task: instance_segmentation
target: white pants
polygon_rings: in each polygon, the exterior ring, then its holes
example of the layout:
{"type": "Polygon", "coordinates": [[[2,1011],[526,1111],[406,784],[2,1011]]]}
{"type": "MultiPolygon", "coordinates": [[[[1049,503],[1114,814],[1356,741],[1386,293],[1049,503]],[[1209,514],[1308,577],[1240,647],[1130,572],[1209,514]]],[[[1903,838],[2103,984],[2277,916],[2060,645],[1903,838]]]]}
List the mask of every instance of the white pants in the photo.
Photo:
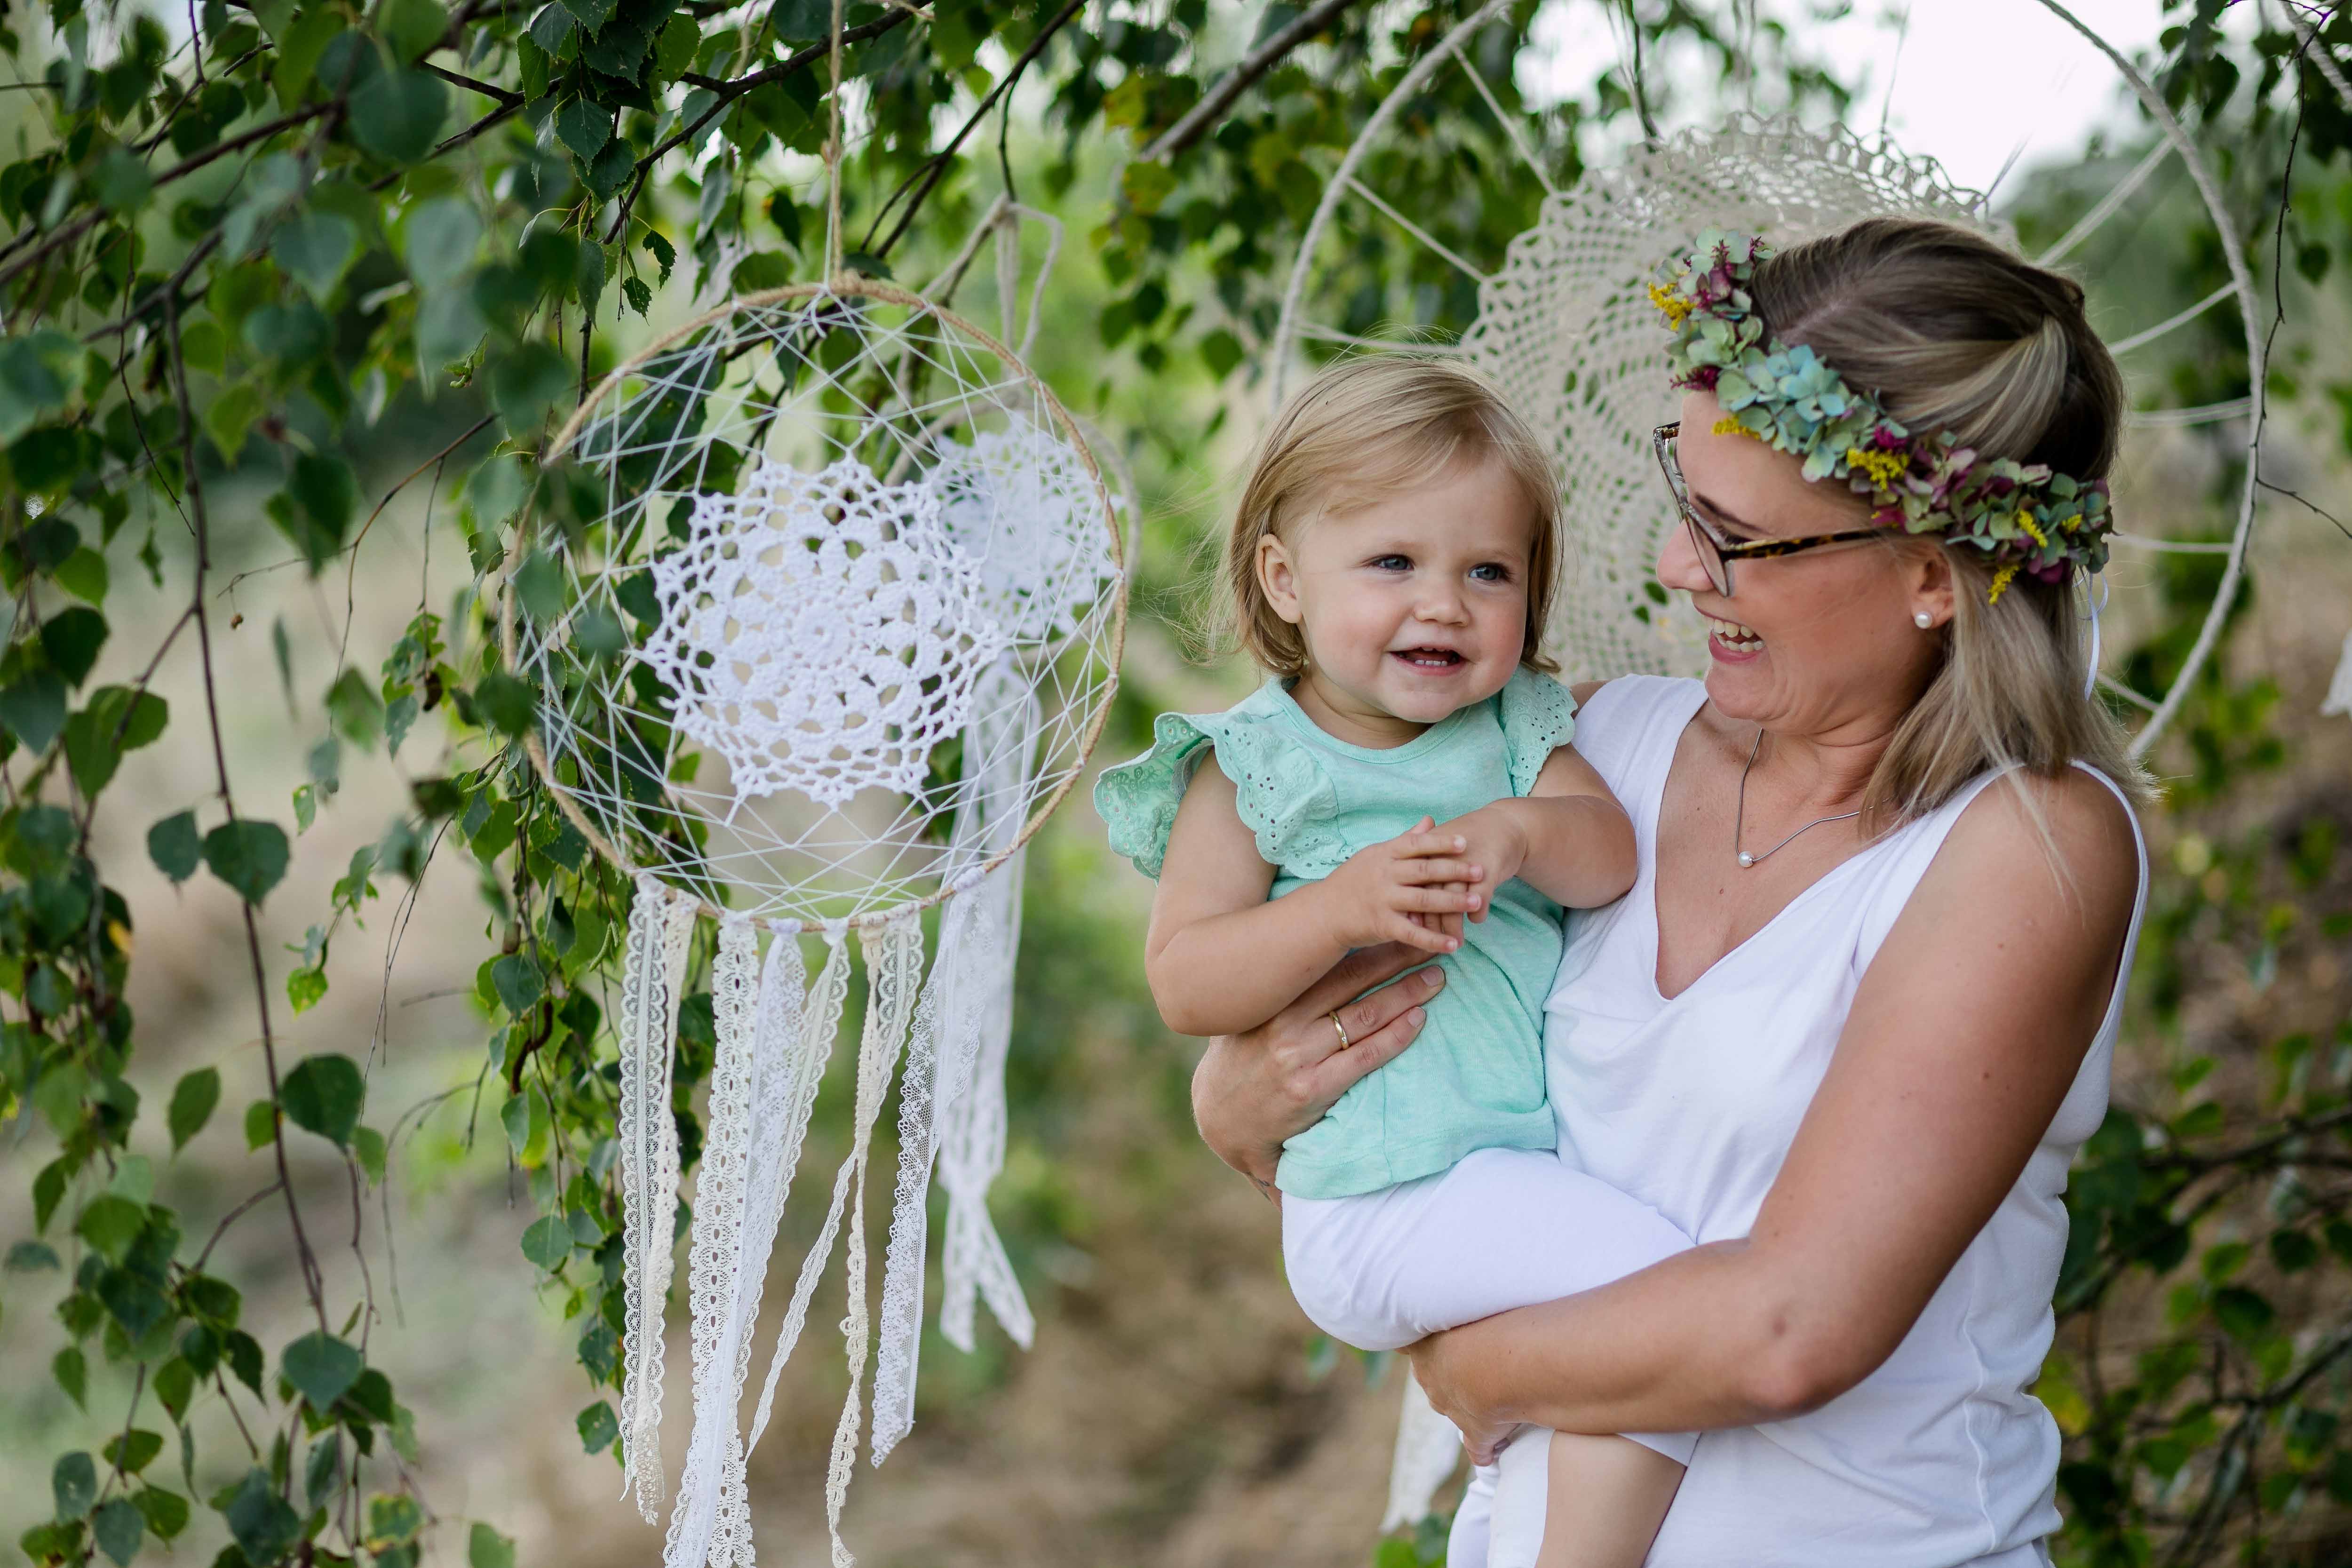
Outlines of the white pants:
{"type": "MultiPolygon", "coordinates": [[[[1651,1207],[1541,1151],[1484,1150],[1474,1152],[1444,1173],[1359,1196],[1318,1200],[1285,1194],[1282,1208],[1285,1260],[1293,1292],[1309,1319],[1334,1339],[1368,1350],[1389,1350],[1506,1310],[1556,1300],[1615,1280],[1691,1247],[1690,1239],[1651,1207]]],[[[1492,1555],[1486,1552],[1485,1517],[1496,1479],[1486,1477],[1475,1533],[1478,1555],[1465,1555],[1459,1530],[1449,1568],[1523,1568],[1540,1542],[1548,1435],[1529,1432],[1506,1449],[1492,1555]],[[1519,1544],[1527,1530],[1505,1526],[1532,1518],[1534,1539],[1519,1544]]],[[[1686,1433],[1626,1435],[1680,1463],[1689,1462],[1697,1436],[1686,1433]]]]}

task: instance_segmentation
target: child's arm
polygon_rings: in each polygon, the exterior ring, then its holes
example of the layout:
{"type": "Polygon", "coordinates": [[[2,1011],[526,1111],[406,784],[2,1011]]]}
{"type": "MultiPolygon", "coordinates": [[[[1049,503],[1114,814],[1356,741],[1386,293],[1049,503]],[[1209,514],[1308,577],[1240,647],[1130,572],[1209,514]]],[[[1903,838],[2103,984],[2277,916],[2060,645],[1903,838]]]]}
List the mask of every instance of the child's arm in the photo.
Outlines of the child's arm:
{"type": "Polygon", "coordinates": [[[1417,831],[1360,851],[1329,877],[1268,903],[1275,870],[1258,856],[1254,836],[1239,817],[1234,784],[1211,759],[1203,762],[1187,790],[1171,829],[1147,940],[1147,975],[1163,1020],[1178,1033],[1205,1037],[1253,1029],[1294,1001],[1351,950],[1393,940],[1438,954],[1458,948],[1459,937],[1435,928],[1439,917],[1484,909],[1465,861],[1454,854],[1460,836],[1417,831]]]}
{"type": "MultiPolygon", "coordinates": [[[[1598,773],[1570,745],[1554,749],[1528,796],[1502,799],[1444,824],[1439,832],[1457,835],[1465,841],[1460,858],[1472,863],[1475,882],[1492,888],[1517,876],[1566,908],[1590,908],[1613,901],[1632,888],[1637,868],[1631,821],[1598,773]]],[[[1484,921],[1486,910],[1481,907],[1470,918],[1484,921]]]]}

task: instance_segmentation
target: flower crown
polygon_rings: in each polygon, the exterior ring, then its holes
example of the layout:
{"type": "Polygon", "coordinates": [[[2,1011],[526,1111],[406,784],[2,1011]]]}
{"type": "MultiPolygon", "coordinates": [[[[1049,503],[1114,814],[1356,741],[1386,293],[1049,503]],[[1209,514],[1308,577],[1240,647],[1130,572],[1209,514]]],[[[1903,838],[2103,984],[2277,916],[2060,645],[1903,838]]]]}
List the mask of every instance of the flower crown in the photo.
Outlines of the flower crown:
{"type": "Polygon", "coordinates": [[[2114,523],[2105,480],[2084,481],[2007,458],[1983,460],[1950,435],[1914,436],[1868,395],[1850,388],[1806,344],[1790,348],[1769,335],[1747,292],[1754,264],[1772,252],[1762,238],[1713,230],[1699,235],[1688,255],[1667,261],[1647,292],[1675,334],[1668,353],[1675,387],[1714,391],[1726,414],[1715,432],[1748,434],[1802,460],[1805,479],[1839,479],[1873,501],[1873,524],[1914,534],[1936,533],[1975,546],[1997,563],[1988,603],[1996,601],[2021,572],[2052,584],[2062,581],[2070,564],[2093,573],[2104,568],[2114,523]]]}

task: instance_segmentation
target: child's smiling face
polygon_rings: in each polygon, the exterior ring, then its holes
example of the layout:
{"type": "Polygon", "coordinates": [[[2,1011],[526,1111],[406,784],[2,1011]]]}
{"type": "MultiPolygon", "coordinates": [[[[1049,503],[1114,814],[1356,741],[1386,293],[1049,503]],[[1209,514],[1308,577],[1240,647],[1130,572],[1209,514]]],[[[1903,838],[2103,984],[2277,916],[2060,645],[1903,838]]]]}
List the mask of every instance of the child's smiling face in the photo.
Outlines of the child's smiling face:
{"type": "Polygon", "coordinates": [[[1276,614],[1300,628],[1311,663],[1292,693],[1310,715],[1345,740],[1388,746],[1504,688],[1520,661],[1526,639],[1534,511],[1512,473],[1500,461],[1484,458],[1457,463],[1423,486],[1308,521],[1286,542],[1269,535],[1259,542],[1259,583],[1276,614]]]}

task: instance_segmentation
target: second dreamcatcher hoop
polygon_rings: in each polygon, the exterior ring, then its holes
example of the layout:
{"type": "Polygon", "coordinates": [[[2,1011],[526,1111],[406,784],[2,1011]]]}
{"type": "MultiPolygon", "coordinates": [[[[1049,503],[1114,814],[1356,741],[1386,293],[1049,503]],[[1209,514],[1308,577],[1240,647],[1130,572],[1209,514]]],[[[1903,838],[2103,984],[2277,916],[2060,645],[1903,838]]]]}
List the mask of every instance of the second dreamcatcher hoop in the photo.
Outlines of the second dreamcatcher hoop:
{"type": "MultiPolygon", "coordinates": [[[[1675,518],[1647,447],[1649,427],[1670,416],[1656,318],[1643,289],[1670,250],[1708,227],[1759,233],[1781,244],[1875,214],[1907,213],[1960,222],[2015,240],[1986,216],[1986,197],[1954,185],[1931,159],[1908,156],[1888,140],[1745,114],[1631,150],[1617,166],[1566,182],[1542,151],[1553,143],[1518,110],[1483,43],[1510,1],[1490,0],[1420,55],[1365,123],[1329,175],[1294,264],[1266,367],[1278,405],[1307,343],[1457,354],[1495,374],[1551,446],[1566,494],[1571,547],[1548,641],[1573,679],[1636,670],[1684,672],[1703,666],[1699,628],[1651,594],[1647,566],[1675,518]],[[1433,134],[1423,109],[1444,72],[1462,72],[1492,121],[1473,114],[1446,132],[1466,140],[1461,160],[1517,161],[1545,192],[1536,223],[1493,254],[1464,256],[1415,220],[1430,215],[1383,182],[1387,149],[1399,138],[1433,134]],[[1384,301],[1410,320],[1408,342],[1366,328],[1361,298],[1317,298],[1318,276],[1359,279],[1343,262],[1359,226],[1399,237],[1455,278],[1455,287],[1384,301]],[[1475,295],[1475,315],[1452,302],[1475,295]]],[[[2037,260],[2055,264],[2099,231],[2159,169],[2177,157],[2214,224],[2231,280],[2189,309],[2109,345],[2123,357],[2216,308],[2233,305],[2243,324],[2252,395],[2221,405],[2139,412],[2133,424],[2178,426],[2243,420],[2245,464],[2227,541],[2167,539],[2119,531],[2115,543],[2133,552],[2219,553],[2224,563],[2194,642],[2161,692],[2141,692],[2102,672],[2099,686],[2142,718],[2131,749],[2143,755],[2164,732],[2216,645],[2242,574],[2256,501],[2264,383],[2261,305],[2233,220],[2205,154],[2140,70],[2057,0],[2016,0],[2051,14],[2098,52],[2145,109],[2158,138],[2146,157],[2037,260]]]]}
{"type": "Polygon", "coordinates": [[[540,693],[530,761],[573,827],[635,882],[618,1030],[625,1317],[620,1443],[629,1488],[649,1522],[661,1506],[661,1342],[681,1164],[669,1089],[672,1045],[697,916],[719,921],[711,983],[718,1040],[689,1259],[696,1419],[666,1544],[671,1568],[753,1563],[745,1472],[823,1270],[846,1233],[850,1386],[834,1442],[827,1489],[835,1563],[849,1562],[837,1525],[858,1442],[869,1342],[863,1216],[871,1138],[902,1056],[899,1171],[880,1314],[873,1450],[877,1464],[911,1425],[933,1173],[947,1191],[942,1333],[969,1350],[979,1300],[1024,1345],[1033,1321],[984,1205],[1005,1151],[1003,1085],[1024,847],[1080,775],[1108,711],[1126,623],[1126,574],[1118,510],[1080,428],[1014,351],[949,310],[888,284],[839,275],[734,300],[657,339],[604,380],[549,447],[564,515],[527,519],[511,550],[499,616],[505,658],[540,693]],[[764,1277],[822,1074],[845,1013],[850,932],[863,945],[869,990],[858,1053],[852,1152],[835,1175],[821,1235],[802,1265],[748,1435],[738,1419],[764,1277]],[[924,910],[937,909],[937,952],[925,974],[924,910]],[[820,937],[824,954],[812,980],[801,936],[820,937]]]}

